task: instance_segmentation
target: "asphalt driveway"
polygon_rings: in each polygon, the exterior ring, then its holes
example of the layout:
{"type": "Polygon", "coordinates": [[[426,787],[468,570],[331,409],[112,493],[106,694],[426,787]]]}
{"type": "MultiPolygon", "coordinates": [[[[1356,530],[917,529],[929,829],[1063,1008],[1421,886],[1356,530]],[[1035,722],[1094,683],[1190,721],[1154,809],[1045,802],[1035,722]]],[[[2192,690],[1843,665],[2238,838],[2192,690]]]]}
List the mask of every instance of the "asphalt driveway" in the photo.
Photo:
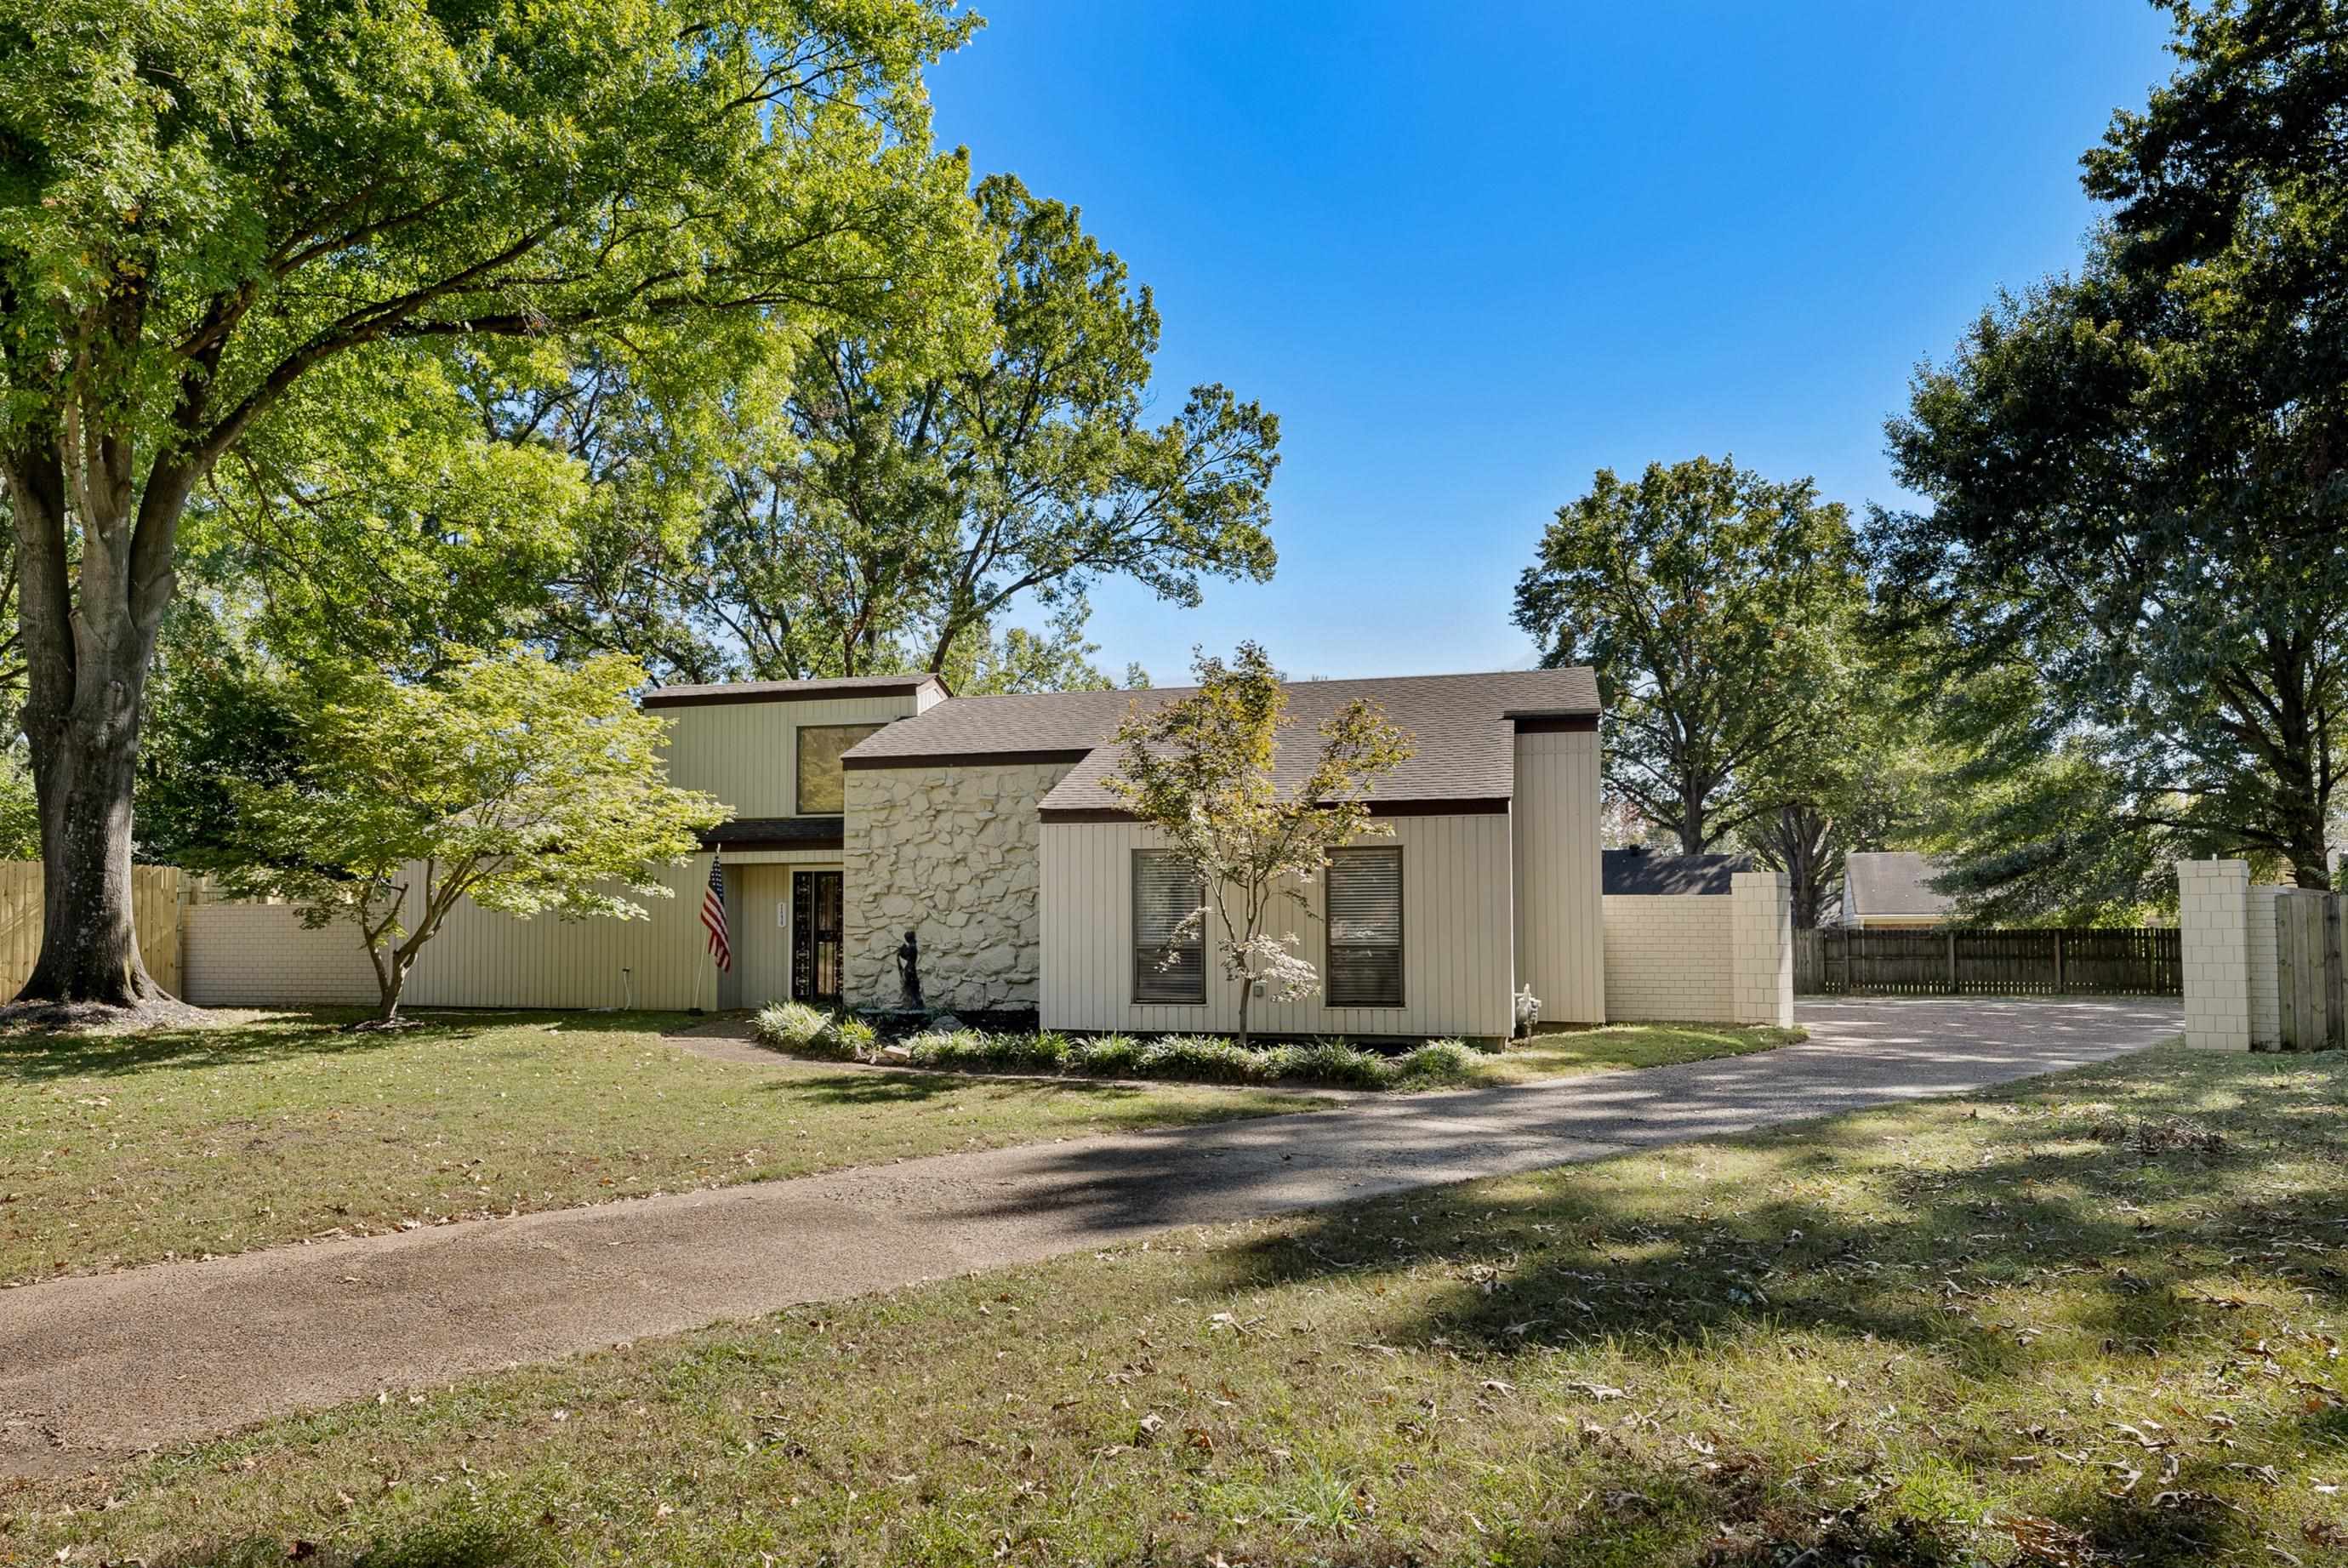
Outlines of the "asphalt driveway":
{"type": "MultiPolygon", "coordinates": [[[[1885,1103],[1962,1091],[2120,1055],[2178,1034],[2182,1016],[2176,1003],[1915,1001],[1819,1002],[1799,1009],[1811,1039],[1767,1053],[1505,1088],[1355,1100],[1334,1110],[902,1161],[895,1165],[54,1281],[0,1293],[0,1471],[68,1472],[108,1452],[174,1443],[273,1415],[964,1272],[1128,1242],[1175,1226],[1227,1222],[1414,1187],[1497,1175],[1885,1103]]],[[[905,1099],[929,1092],[908,1076],[905,1099]]]]}

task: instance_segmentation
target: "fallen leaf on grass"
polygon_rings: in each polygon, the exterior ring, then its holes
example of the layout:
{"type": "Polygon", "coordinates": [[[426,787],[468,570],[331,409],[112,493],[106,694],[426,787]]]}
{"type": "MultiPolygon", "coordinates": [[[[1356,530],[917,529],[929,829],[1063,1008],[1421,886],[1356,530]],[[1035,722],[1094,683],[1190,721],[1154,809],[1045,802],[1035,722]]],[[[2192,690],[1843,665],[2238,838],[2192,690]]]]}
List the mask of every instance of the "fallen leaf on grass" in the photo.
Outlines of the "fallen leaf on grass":
{"type": "Polygon", "coordinates": [[[2088,1538],[2044,1517],[2024,1514],[2009,1517],[2000,1522],[2015,1543],[2024,1560],[2054,1565],[2057,1568],[2086,1568],[2095,1557],[2088,1538]]]}

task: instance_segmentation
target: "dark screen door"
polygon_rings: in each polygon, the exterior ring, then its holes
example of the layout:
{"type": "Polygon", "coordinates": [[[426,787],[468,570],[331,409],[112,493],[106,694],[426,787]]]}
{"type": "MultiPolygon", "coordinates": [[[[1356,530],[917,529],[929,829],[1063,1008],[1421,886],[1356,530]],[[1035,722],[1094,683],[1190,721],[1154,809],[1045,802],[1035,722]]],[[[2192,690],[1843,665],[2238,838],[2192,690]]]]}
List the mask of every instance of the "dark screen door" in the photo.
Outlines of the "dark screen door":
{"type": "Polygon", "coordinates": [[[793,872],[791,995],[797,1001],[819,1005],[837,1005],[841,995],[843,873],[839,872],[793,872]]]}

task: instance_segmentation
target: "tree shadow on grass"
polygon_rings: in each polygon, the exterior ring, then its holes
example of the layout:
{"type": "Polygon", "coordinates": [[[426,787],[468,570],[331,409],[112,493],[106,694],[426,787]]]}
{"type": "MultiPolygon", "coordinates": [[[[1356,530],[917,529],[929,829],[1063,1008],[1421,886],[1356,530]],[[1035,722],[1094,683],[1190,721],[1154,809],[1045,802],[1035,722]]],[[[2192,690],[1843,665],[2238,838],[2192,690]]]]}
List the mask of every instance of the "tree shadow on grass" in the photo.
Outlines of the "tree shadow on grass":
{"type": "Polygon", "coordinates": [[[27,1030],[0,1036],[0,1080],[36,1083],[74,1078],[122,1076],[160,1069],[193,1070],[295,1058],[368,1054],[396,1046],[469,1039],[499,1030],[534,1027],[577,1035],[665,1033],[680,1016],[667,1013],[607,1013],[427,1009],[406,1013],[413,1026],[393,1031],[354,1031],[349,1026],[372,1016],[372,1008],[324,1008],[263,1012],[215,1026],[179,1027],[112,1035],[27,1030]]]}
{"type": "Polygon", "coordinates": [[[554,1568],[560,1554],[542,1537],[478,1522],[435,1522],[395,1537],[377,1536],[360,1547],[263,1537],[202,1546],[191,1551],[148,1560],[154,1568],[275,1568],[289,1562],[306,1563],[316,1568],[554,1568]]]}

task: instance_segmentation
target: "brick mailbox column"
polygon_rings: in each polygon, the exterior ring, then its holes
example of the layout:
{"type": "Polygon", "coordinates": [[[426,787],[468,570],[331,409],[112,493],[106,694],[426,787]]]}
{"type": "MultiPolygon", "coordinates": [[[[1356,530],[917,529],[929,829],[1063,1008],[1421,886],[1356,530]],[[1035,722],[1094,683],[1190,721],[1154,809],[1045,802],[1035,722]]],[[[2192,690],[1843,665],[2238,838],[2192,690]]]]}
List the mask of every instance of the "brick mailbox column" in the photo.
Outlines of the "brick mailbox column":
{"type": "Polygon", "coordinates": [[[1790,915],[1790,880],[1784,872],[1735,872],[1731,882],[1735,1021],[1740,1024],[1790,1027],[1794,1024],[1793,988],[1793,943],[1790,915]]]}
{"type": "MultiPolygon", "coordinates": [[[[2250,924],[2251,903],[2248,863],[2240,859],[2178,861],[2180,935],[2187,1043],[2194,1047],[2247,1050],[2251,1044],[2250,924]]],[[[2271,954],[2274,941],[2270,928],[2263,948],[2271,954]]]]}

